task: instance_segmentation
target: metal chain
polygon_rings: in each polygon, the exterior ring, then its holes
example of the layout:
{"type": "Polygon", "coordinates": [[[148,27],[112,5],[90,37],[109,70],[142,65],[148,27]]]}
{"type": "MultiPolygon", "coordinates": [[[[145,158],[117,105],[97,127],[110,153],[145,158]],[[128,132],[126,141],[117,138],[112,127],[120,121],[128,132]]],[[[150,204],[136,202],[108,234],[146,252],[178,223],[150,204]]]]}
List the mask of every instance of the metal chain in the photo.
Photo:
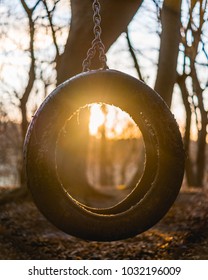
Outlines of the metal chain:
{"type": "Polygon", "coordinates": [[[90,70],[91,62],[96,53],[97,50],[99,54],[99,60],[101,63],[101,69],[107,69],[108,67],[106,61],[107,63],[107,60],[105,52],[105,47],[101,39],[101,35],[102,31],[101,26],[100,4],[98,0],[94,0],[93,5],[92,3],[93,13],[93,18],[94,26],[93,30],[94,34],[94,38],[91,44],[91,46],[87,53],[87,57],[84,60],[82,65],[83,67],[83,72],[89,71],[90,70]]]}

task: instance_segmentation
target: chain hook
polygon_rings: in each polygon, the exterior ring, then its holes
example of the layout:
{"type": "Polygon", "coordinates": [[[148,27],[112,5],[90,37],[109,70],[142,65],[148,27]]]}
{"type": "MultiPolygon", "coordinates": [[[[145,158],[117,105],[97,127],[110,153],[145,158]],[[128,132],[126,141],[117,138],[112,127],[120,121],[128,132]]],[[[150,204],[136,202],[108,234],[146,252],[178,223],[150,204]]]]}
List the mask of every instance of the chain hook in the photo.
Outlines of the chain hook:
{"type": "Polygon", "coordinates": [[[93,5],[92,3],[93,15],[94,29],[93,27],[94,38],[91,44],[91,46],[87,53],[87,55],[83,62],[82,67],[83,65],[83,72],[89,71],[90,70],[91,62],[97,51],[99,54],[99,60],[101,64],[101,69],[108,69],[107,62],[107,58],[105,52],[105,47],[102,41],[101,36],[102,31],[101,26],[101,25],[100,4],[98,0],[94,0],[93,5]]]}

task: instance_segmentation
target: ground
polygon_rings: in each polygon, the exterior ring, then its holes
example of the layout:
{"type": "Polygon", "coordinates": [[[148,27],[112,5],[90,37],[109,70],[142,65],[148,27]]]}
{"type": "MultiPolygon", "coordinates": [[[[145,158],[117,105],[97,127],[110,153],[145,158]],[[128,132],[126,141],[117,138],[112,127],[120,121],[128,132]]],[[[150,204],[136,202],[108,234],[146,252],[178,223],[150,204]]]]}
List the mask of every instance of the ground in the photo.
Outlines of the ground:
{"type": "Polygon", "coordinates": [[[158,260],[165,259],[208,259],[208,225],[207,221],[208,215],[208,193],[202,190],[189,190],[185,189],[179,194],[178,198],[173,206],[166,216],[155,226],[144,233],[132,238],[123,241],[105,242],[94,242],[82,240],[65,234],[60,231],[50,224],[40,213],[30,198],[14,200],[0,205],[0,259],[8,260],[12,259],[16,260],[29,259],[63,259],[61,260],[70,259],[138,259],[158,260]]]}

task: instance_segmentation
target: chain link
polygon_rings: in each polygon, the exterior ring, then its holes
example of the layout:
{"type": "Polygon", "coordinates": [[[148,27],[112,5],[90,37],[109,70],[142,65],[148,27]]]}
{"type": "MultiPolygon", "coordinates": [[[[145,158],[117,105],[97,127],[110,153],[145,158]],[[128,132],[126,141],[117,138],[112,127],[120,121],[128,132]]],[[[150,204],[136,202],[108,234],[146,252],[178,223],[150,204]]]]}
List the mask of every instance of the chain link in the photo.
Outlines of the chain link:
{"type": "Polygon", "coordinates": [[[93,5],[92,3],[93,13],[93,18],[94,26],[93,30],[94,34],[94,38],[91,44],[91,46],[87,53],[87,57],[84,60],[82,65],[83,67],[83,72],[89,71],[90,70],[91,62],[97,51],[99,54],[99,60],[101,64],[101,69],[106,69],[108,68],[107,64],[107,60],[105,52],[105,47],[101,39],[101,35],[102,31],[101,26],[100,4],[98,0],[94,0],[93,5]]]}

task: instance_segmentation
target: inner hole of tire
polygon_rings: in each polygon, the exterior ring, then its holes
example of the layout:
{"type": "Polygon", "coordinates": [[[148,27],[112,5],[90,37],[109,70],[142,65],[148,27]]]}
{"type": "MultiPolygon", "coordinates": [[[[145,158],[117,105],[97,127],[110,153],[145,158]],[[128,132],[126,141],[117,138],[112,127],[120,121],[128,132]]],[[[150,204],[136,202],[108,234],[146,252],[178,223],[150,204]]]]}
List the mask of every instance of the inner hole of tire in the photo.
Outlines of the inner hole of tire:
{"type": "Polygon", "coordinates": [[[145,151],[142,133],[139,128],[129,114],[114,106],[102,103],[94,103],[78,109],[65,123],[60,131],[56,145],[56,166],[57,174],[62,186],[67,193],[80,203],[89,207],[102,208],[112,207],[125,198],[133,189],[142,176],[145,165],[145,151]]]}

